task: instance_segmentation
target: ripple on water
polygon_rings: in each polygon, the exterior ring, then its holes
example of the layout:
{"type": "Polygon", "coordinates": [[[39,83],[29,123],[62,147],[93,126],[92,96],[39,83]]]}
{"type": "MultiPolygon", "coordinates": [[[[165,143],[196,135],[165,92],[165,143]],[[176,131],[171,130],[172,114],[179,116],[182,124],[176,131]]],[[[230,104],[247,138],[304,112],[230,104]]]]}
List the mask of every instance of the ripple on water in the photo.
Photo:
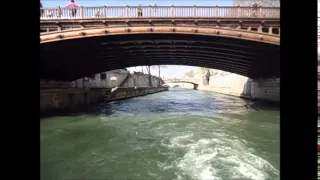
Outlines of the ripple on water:
{"type": "Polygon", "coordinates": [[[114,179],[182,179],[209,180],[216,179],[279,179],[279,171],[274,166],[279,167],[278,159],[279,153],[277,149],[279,142],[277,138],[279,114],[268,111],[257,111],[245,107],[246,102],[239,98],[218,95],[211,93],[190,90],[178,92],[164,92],[123,101],[100,104],[92,109],[92,116],[77,116],[58,118],[52,121],[41,121],[41,144],[42,148],[41,159],[42,179],[59,179],[63,178],[76,179],[101,179],[107,177],[114,179]]]}
{"type": "Polygon", "coordinates": [[[175,158],[171,158],[171,161],[167,161],[163,163],[158,164],[159,167],[164,170],[172,168],[177,169],[176,176],[177,176],[176,180],[183,179],[254,179],[258,180],[265,179],[277,179],[279,175],[279,171],[275,168],[266,160],[254,154],[254,150],[245,146],[246,142],[236,139],[231,140],[222,135],[222,133],[217,134],[217,138],[207,139],[196,139],[192,133],[178,136],[168,139],[162,139],[161,144],[170,150],[183,152],[181,157],[175,158]]]}

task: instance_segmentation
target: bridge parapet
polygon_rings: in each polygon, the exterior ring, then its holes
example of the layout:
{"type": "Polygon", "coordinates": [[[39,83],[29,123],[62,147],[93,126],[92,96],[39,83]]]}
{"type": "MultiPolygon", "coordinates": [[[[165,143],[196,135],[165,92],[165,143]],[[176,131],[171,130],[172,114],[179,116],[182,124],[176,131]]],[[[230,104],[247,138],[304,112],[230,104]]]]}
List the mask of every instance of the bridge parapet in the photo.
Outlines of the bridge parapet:
{"type": "Polygon", "coordinates": [[[220,6],[222,7],[214,6],[139,6],[97,6],[95,7],[79,7],[74,15],[71,13],[70,9],[64,7],[46,8],[42,8],[42,14],[40,18],[41,20],[52,19],[91,19],[114,18],[173,18],[171,17],[180,18],[222,18],[255,19],[259,18],[266,19],[280,19],[280,7],[255,7],[226,6],[220,6]],[[139,9],[142,12],[139,16],[138,14],[139,9]]]}
{"type": "MultiPolygon", "coordinates": [[[[110,7],[105,6],[103,7],[78,7],[76,14],[72,14],[69,8],[42,8],[40,20],[40,31],[44,34],[53,31],[73,31],[77,29],[117,28],[121,27],[126,29],[121,30],[128,32],[133,30],[129,28],[138,27],[145,28],[145,31],[151,32],[155,31],[157,26],[168,26],[172,28],[172,31],[175,31],[173,27],[188,27],[192,28],[192,32],[202,31],[196,28],[222,28],[252,31],[256,31],[260,33],[266,33],[279,36],[280,26],[280,8],[274,7],[260,7],[256,8],[248,7],[239,7],[197,6],[161,6],[157,7],[149,6],[141,6],[142,14],[138,16],[138,6],[128,6],[122,7],[118,6],[110,7]]],[[[107,33],[109,30],[105,30],[107,33]]]]}

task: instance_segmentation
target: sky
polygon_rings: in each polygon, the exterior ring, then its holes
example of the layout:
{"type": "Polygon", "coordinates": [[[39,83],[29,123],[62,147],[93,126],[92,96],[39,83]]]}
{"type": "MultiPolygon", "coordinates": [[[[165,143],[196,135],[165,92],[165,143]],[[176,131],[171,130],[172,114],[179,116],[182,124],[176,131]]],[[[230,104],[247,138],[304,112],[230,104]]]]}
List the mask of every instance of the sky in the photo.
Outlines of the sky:
{"type": "MultiPolygon", "coordinates": [[[[165,67],[161,67],[160,72],[160,76],[163,77],[171,78],[176,77],[183,77],[185,72],[192,70],[193,70],[197,67],[191,66],[184,66],[172,65],[168,65],[165,67]]],[[[132,67],[126,68],[130,71],[142,72],[142,68],[141,66],[139,67],[132,67]]],[[[157,68],[153,66],[151,68],[151,74],[155,76],[158,76],[158,68],[157,68]]],[[[143,68],[143,72],[146,73],[147,73],[147,70],[144,66],[143,68]]]]}
{"type": "MultiPolygon", "coordinates": [[[[129,5],[130,6],[137,6],[141,3],[143,6],[147,6],[156,4],[158,6],[172,6],[170,5],[179,6],[195,6],[193,5],[200,6],[232,6],[232,0],[196,0],[198,1],[190,0],[89,0],[74,0],[80,6],[123,6],[129,5]]],[[[190,66],[180,66],[168,65],[167,68],[161,68],[161,77],[183,77],[184,73],[188,71],[197,68],[190,66]]],[[[43,7],[50,7],[65,6],[71,1],[67,0],[41,0],[43,7]]],[[[158,76],[158,69],[151,69],[151,74],[157,76],[158,76]]],[[[128,70],[134,70],[141,73],[141,67],[136,68],[128,68],[128,70]]],[[[145,74],[147,69],[144,69],[145,74]]]]}

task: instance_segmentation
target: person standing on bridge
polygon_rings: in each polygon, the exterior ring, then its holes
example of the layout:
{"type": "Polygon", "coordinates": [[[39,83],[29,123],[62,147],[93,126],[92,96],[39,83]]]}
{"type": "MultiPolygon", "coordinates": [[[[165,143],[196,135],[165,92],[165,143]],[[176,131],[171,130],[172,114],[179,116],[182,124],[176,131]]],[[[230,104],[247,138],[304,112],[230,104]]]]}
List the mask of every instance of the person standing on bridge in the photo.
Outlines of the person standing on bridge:
{"type": "Polygon", "coordinates": [[[76,1],[72,0],[71,1],[66,7],[70,9],[71,11],[72,18],[73,17],[76,15],[78,6],[75,2],[76,1]]]}
{"type": "Polygon", "coordinates": [[[41,1],[40,2],[40,18],[43,14],[43,8],[42,10],[43,7],[41,1]]]}
{"type": "Polygon", "coordinates": [[[142,9],[141,4],[139,4],[138,11],[138,17],[142,17],[142,9]]]}
{"type": "Polygon", "coordinates": [[[257,3],[253,3],[252,5],[253,9],[253,16],[256,17],[257,15],[258,7],[257,3]]]}

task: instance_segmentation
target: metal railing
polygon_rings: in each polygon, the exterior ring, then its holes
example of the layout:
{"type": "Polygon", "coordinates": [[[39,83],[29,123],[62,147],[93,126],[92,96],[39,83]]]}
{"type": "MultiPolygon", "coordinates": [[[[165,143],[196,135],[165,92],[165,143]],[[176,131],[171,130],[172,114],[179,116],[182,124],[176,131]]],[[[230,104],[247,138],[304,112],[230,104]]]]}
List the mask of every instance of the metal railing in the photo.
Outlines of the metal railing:
{"type": "Polygon", "coordinates": [[[280,7],[244,7],[236,6],[238,7],[231,6],[227,7],[209,6],[140,6],[104,6],[102,7],[79,7],[75,9],[71,9],[66,7],[46,8],[41,8],[40,15],[40,20],[49,19],[86,19],[109,18],[181,18],[248,18],[256,18],[275,19],[280,18],[280,7]]]}

